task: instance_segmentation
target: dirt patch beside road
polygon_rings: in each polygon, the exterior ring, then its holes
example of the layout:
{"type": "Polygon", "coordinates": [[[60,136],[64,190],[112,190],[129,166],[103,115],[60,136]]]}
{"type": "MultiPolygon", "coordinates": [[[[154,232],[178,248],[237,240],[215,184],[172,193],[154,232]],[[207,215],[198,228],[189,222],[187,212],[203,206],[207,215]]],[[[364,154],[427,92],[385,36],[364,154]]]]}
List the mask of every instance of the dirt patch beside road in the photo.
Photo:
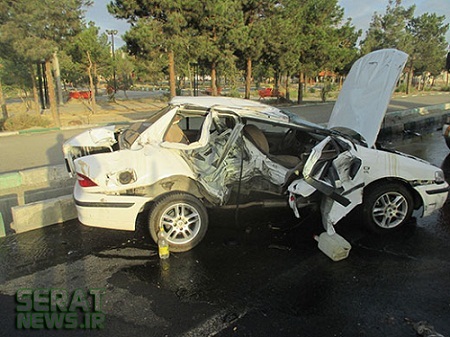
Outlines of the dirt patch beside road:
{"type": "MultiPolygon", "coordinates": [[[[118,98],[114,101],[109,100],[107,96],[101,96],[97,98],[95,113],[90,102],[84,99],[71,99],[58,107],[61,123],[61,127],[80,126],[84,125],[126,122],[148,118],[151,113],[157,111],[168,103],[162,96],[151,97],[133,98],[128,99],[124,98],[118,98]]],[[[11,119],[16,118],[20,115],[30,115],[30,122],[33,117],[39,116],[51,122],[46,128],[57,127],[53,119],[51,109],[45,109],[39,115],[34,108],[27,108],[26,104],[22,102],[13,102],[8,104],[8,112],[11,119]]],[[[12,127],[9,131],[17,131],[24,128],[19,126],[19,122],[14,128],[14,121],[12,127]]],[[[31,123],[30,129],[36,129],[43,128],[31,123]]]]}

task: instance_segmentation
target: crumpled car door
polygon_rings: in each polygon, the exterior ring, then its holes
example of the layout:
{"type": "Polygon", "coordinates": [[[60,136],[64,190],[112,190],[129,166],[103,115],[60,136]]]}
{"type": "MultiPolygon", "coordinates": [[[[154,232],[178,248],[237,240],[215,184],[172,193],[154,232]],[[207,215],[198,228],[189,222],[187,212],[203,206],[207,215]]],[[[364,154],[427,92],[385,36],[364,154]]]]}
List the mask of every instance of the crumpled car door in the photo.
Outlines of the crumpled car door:
{"type": "MultiPolygon", "coordinates": [[[[197,178],[209,193],[219,199],[221,203],[224,203],[229,192],[229,187],[230,183],[237,181],[242,173],[240,170],[244,170],[242,163],[242,151],[241,136],[243,127],[243,123],[237,122],[232,129],[228,128],[219,132],[215,132],[209,135],[207,144],[202,147],[190,150],[184,151],[184,157],[186,161],[197,175],[197,178]]],[[[211,111],[211,118],[217,118],[217,111],[211,111]]],[[[209,128],[204,128],[202,132],[210,132],[209,128]]]]}
{"type": "Polygon", "coordinates": [[[322,220],[324,227],[330,234],[334,233],[334,225],[358,205],[362,203],[364,183],[363,176],[361,171],[362,161],[357,155],[352,143],[342,139],[329,136],[314,147],[303,168],[302,174],[302,178],[294,181],[289,185],[288,190],[290,192],[289,203],[296,216],[299,217],[299,213],[295,202],[297,195],[306,198],[311,197],[313,193],[317,191],[322,194],[321,208],[322,220]]]}

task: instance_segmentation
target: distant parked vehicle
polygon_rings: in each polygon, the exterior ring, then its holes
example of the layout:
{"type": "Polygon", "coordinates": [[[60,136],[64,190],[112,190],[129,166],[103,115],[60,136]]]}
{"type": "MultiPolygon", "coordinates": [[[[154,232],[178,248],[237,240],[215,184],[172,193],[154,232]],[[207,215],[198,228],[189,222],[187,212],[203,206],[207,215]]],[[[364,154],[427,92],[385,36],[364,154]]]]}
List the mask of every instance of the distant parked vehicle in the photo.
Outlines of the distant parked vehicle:
{"type": "Polygon", "coordinates": [[[90,99],[92,95],[91,91],[89,90],[73,90],[69,92],[69,98],[72,99],[90,99]]]}
{"type": "Polygon", "coordinates": [[[267,97],[271,97],[280,98],[284,97],[284,94],[277,89],[269,88],[266,88],[258,90],[259,98],[262,99],[266,98],[267,97]]]}

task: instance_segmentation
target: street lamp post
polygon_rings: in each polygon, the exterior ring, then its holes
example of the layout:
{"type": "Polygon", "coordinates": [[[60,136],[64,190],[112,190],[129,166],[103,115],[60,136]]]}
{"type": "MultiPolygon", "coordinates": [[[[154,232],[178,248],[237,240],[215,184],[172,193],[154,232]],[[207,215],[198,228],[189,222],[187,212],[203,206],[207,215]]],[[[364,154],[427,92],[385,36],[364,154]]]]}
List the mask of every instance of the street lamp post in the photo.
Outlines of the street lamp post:
{"type": "Polygon", "coordinates": [[[119,32],[116,30],[106,30],[107,35],[111,35],[112,45],[112,49],[113,67],[113,73],[114,89],[114,93],[118,92],[117,91],[116,73],[115,62],[115,56],[114,39],[114,35],[115,35],[119,32]]]}

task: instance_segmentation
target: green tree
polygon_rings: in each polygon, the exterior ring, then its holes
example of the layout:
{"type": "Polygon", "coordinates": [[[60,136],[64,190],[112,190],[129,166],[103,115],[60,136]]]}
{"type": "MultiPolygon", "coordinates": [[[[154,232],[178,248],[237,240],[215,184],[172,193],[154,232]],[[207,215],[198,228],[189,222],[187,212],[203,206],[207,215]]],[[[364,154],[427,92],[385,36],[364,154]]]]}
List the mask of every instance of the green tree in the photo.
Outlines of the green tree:
{"type": "Polygon", "coordinates": [[[81,65],[88,77],[89,81],[90,90],[92,94],[91,99],[93,112],[96,113],[96,97],[99,72],[99,68],[106,69],[111,64],[110,49],[107,34],[99,34],[100,29],[91,22],[88,26],[83,29],[73,40],[73,42],[68,49],[73,61],[81,65]]]}
{"type": "MultiPolygon", "coordinates": [[[[47,81],[49,85],[49,92],[52,115],[55,123],[60,126],[59,114],[56,107],[56,99],[53,85],[52,70],[52,61],[55,53],[62,44],[76,34],[81,28],[82,21],[81,20],[83,12],[82,7],[90,5],[92,1],[82,0],[61,0],[50,4],[46,1],[30,0],[16,0],[18,1],[2,2],[1,6],[0,25],[0,43],[4,46],[8,46],[8,55],[4,55],[2,50],[0,56],[6,58],[11,56],[10,50],[17,57],[23,60],[27,64],[31,65],[44,60],[46,64],[47,74],[47,81]]],[[[34,82],[34,74],[30,73],[34,82]]]]}
{"type": "Polygon", "coordinates": [[[258,0],[240,0],[243,19],[243,26],[241,30],[241,36],[242,40],[236,51],[238,57],[242,58],[245,63],[245,98],[249,99],[252,75],[252,70],[253,62],[259,60],[262,54],[266,42],[273,38],[273,32],[268,30],[268,22],[275,12],[278,1],[276,0],[268,0],[263,2],[258,0]]]}
{"type": "MultiPolygon", "coordinates": [[[[445,35],[449,26],[448,24],[444,24],[445,16],[438,16],[435,14],[426,13],[418,17],[413,18],[410,22],[408,27],[408,31],[411,35],[412,44],[411,45],[409,61],[409,68],[416,73],[422,73],[429,72],[434,76],[439,74],[444,67],[445,61],[447,43],[446,42],[445,35]]],[[[411,72],[410,78],[412,78],[412,74],[411,72]]]]}
{"type": "MultiPolygon", "coordinates": [[[[7,89],[16,88],[23,92],[24,102],[26,106],[27,112],[31,107],[28,98],[28,90],[33,87],[32,81],[35,77],[30,76],[30,72],[34,75],[34,69],[30,69],[30,66],[18,57],[12,57],[0,59],[0,101],[3,118],[8,118],[8,115],[6,101],[6,97],[7,93],[4,93],[3,84],[7,89]]],[[[36,107],[39,107],[39,101],[35,102],[36,107]]]]}
{"type": "Polygon", "coordinates": [[[296,53],[294,50],[295,49],[296,33],[293,29],[295,24],[289,13],[289,1],[287,1],[282,4],[279,4],[271,14],[266,21],[267,34],[263,35],[264,39],[263,62],[268,68],[272,68],[274,72],[274,86],[277,91],[279,87],[281,72],[285,70],[288,64],[292,66],[292,61],[296,59],[296,57],[292,58],[292,55],[296,53]]]}
{"type": "Polygon", "coordinates": [[[361,50],[364,55],[372,51],[385,48],[396,48],[408,52],[411,47],[411,37],[407,29],[408,26],[413,17],[415,9],[415,5],[405,8],[401,5],[402,0],[389,0],[384,14],[382,15],[376,12],[374,14],[365,38],[361,43],[361,50]]]}
{"type": "Polygon", "coordinates": [[[133,77],[135,65],[131,57],[127,54],[120,51],[115,63],[117,75],[118,75],[119,88],[124,91],[125,97],[128,97],[126,91],[130,89],[133,84],[133,77]]]}
{"type": "Polygon", "coordinates": [[[210,69],[212,95],[217,95],[217,70],[220,64],[226,64],[235,59],[235,51],[243,42],[243,16],[240,2],[237,0],[199,0],[196,2],[191,2],[192,10],[189,22],[192,29],[193,39],[193,43],[197,46],[199,53],[198,59],[204,62],[210,69]]]}
{"type": "MultiPolygon", "coordinates": [[[[123,38],[127,45],[128,52],[136,58],[136,67],[139,78],[152,81],[155,85],[168,74],[173,74],[169,78],[170,93],[172,97],[176,94],[175,69],[175,50],[171,48],[170,52],[160,46],[166,44],[164,36],[159,33],[160,23],[156,21],[140,19],[131,29],[124,34],[123,38]],[[174,58],[169,58],[170,54],[174,58]]],[[[177,60],[179,58],[177,53],[177,60]]]]}
{"type": "Polygon", "coordinates": [[[124,38],[131,52],[138,56],[143,56],[142,52],[147,52],[155,50],[165,53],[167,59],[169,78],[170,93],[172,97],[176,95],[175,60],[175,51],[179,45],[183,45],[183,40],[187,37],[184,31],[187,26],[187,22],[184,16],[186,9],[190,8],[190,2],[187,0],[157,0],[153,1],[147,0],[142,1],[132,0],[114,0],[108,6],[108,11],[117,18],[125,19],[133,24],[129,34],[124,36],[124,38]]]}
{"type": "Polygon", "coordinates": [[[323,70],[327,70],[335,72],[343,70],[349,62],[353,61],[357,51],[355,46],[361,31],[356,31],[350,20],[342,24],[343,9],[337,4],[337,0],[304,0],[300,2],[292,0],[283,0],[283,6],[278,7],[281,11],[277,19],[271,21],[273,25],[271,29],[277,32],[277,39],[268,43],[271,48],[269,63],[278,67],[280,71],[286,74],[286,80],[285,85],[288,99],[289,88],[288,87],[290,75],[297,72],[299,79],[298,102],[301,103],[303,95],[303,81],[305,74],[311,75],[323,70]]]}
{"type": "Polygon", "coordinates": [[[414,17],[415,5],[405,9],[401,4],[401,0],[389,0],[386,11],[383,15],[375,13],[365,38],[361,44],[361,49],[364,54],[374,50],[385,48],[396,48],[404,51],[410,55],[407,66],[408,74],[406,93],[409,93],[410,87],[414,72],[421,72],[428,71],[434,74],[439,72],[438,68],[442,68],[446,51],[445,34],[448,29],[448,25],[444,24],[445,17],[432,14],[426,13],[419,17],[414,17]]]}

